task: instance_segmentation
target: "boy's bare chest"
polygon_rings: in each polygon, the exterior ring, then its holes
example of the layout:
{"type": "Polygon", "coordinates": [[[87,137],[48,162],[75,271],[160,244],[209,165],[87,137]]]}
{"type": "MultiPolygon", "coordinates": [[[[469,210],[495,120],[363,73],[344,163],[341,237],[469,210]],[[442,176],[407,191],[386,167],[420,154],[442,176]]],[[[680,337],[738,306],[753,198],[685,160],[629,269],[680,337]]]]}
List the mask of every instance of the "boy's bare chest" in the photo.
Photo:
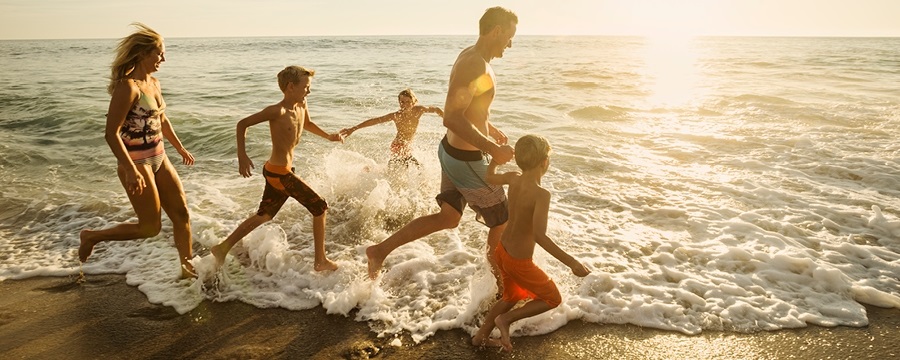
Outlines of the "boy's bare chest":
{"type": "Polygon", "coordinates": [[[302,113],[296,112],[286,112],[269,124],[273,129],[282,132],[286,132],[292,134],[299,132],[304,127],[305,118],[302,113]]]}

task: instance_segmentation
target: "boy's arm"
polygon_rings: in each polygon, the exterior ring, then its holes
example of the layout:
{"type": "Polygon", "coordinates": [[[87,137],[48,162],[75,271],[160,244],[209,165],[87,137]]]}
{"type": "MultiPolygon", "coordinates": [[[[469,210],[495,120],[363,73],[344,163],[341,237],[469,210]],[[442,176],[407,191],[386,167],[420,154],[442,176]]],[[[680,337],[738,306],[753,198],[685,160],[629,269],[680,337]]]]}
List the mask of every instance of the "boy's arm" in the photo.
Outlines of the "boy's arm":
{"type": "Polygon", "coordinates": [[[193,165],[195,160],[192,154],[185,149],[177,136],[171,123],[165,113],[161,114],[162,126],[162,131],[165,138],[175,149],[182,157],[183,164],[188,165],[193,165]]]}
{"type": "Polygon", "coordinates": [[[344,136],[343,134],[339,132],[334,134],[330,134],[326,132],[313,122],[309,116],[308,109],[304,109],[306,120],[304,124],[304,129],[314,134],[331,141],[339,141],[343,142],[344,136]]]}
{"type": "Polygon", "coordinates": [[[379,117],[369,119],[364,121],[357,125],[349,128],[342,129],[340,132],[341,135],[345,137],[350,135],[357,130],[389,121],[394,120],[397,113],[393,112],[379,117]]]}
{"type": "Polygon", "coordinates": [[[429,113],[437,114],[439,116],[443,118],[444,114],[443,110],[439,107],[435,106],[423,106],[423,108],[424,112],[429,113]]]}
{"type": "Polygon", "coordinates": [[[251,171],[254,167],[251,159],[247,156],[245,148],[246,130],[250,127],[272,118],[274,107],[270,106],[258,112],[242,119],[237,123],[236,130],[237,152],[239,164],[239,173],[244,177],[250,177],[252,173],[251,171]]]}
{"type": "Polygon", "coordinates": [[[481,133],[466,117],[465,112],[473,101],[478,84],[478,80],[485,75],[485,65],[483,59],[468,56],[455,65],[457,73],[451,79],[444,108],[443,125],[468,143],[496,158],[501,163],[505,163],[513,158],[513,150],[510,146],[497,144],[489,139],[486,135],[481,133]]]}
{"type": "Polygon", "coordinates": [[[516,172],[508,172],[500,174],[496,174],[496,169],[500,164],[492,160],[487,168],[485,180],[489,183],[493,185],[504,185],[509,184],[520,173],[516,172]]]}
{"type": "Polygon", "coordinates": [[[557,259],[567,266],[571,268],[574,274],[580,277],[584,277],[590,273],[588,269],[576,259],[560,248],[546,235],[550,198],[550,193],[545,190],[540,191],[535,200],[533,218],[533,232],[536,243],[557,259]]]}

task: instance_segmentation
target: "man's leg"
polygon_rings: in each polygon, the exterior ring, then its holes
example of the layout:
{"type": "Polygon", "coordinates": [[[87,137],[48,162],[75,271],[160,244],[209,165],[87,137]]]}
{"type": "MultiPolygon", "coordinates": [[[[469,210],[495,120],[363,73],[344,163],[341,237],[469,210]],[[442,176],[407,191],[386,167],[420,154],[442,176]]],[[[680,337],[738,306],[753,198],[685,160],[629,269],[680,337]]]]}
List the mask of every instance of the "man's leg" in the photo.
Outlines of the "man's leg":
{"type": "Polygon", "coordinates": [[[370,279],[375,279],[382,267],[385,259],[392,251],[398,247],[438,231],[457,227],[461,218],[462,214],[446,202],[441,202],[440,212],[420,217],[413,220],[395,233],[380,243],[366,248],[366,254],[368,258],[368,270],[370,279]]]}

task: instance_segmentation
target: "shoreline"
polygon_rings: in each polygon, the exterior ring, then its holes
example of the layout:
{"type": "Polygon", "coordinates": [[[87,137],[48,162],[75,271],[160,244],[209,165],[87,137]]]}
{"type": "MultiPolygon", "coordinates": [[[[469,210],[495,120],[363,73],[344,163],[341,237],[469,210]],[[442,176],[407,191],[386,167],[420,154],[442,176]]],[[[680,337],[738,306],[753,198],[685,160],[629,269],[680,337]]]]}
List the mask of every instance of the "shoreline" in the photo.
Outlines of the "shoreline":
{"type": "Polygon", "coordinates": [[[546,335],[513,338],[513,354],[499,353],[495,350],[479,350],[470,345],[468,334],[458,329],[442,331],[415,345],[408,336],[400,336],[402,346],[390,345],[396,338],[378,338],[368,325],[340,315],[328,315],[322,307],[297,312],[279,308],[263,309],[239,302],[203,302],[196,308],[180,316],[172,307],[149,304],[145,295],[125,282],[125,275],[89,275],[85,283],[77,284],[74,277],[40,277],[0,282],[0,349],[5,358],[42,359],[64,358],[71,359],[125,357],[130,359],[185,358],[225,359],[266,358],[345,359],[385,358],[390,359],[580,359],[613,358],[617,359],[720,358],[762,359],[889,358],[900,356],[896,343],[900,332],[900,310],[866,306],[870,325],[858,328],[841,326],[831,328],[816,326],[794,329],[748,333],[709,331],[694,335],[629,325],[587,323],[577,319],[546,335]]]}

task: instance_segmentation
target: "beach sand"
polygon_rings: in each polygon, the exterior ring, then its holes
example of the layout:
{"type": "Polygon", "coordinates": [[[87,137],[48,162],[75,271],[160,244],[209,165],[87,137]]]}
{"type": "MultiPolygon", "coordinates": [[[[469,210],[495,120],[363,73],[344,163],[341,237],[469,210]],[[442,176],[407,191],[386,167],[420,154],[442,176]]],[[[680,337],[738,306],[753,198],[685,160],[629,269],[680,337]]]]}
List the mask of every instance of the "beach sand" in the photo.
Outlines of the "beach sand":
{"type": "Polygon", "coordinates": [[[125,283],[124,275],[89,275],[85,283],[77,284],[74,277],[44,277],[0,282],[0,353],[6,359],[79,359],[102,358],[155,359],[188,358],[219,359],[357,359],[370,357],[388,359],[775,359],[827,359],[896,358],[900,353],[900,310],[867,307],[870,325],[862,328],[809,326],[805,328],[747,334],[727,332],[706,331],[696,336],[629,325],[598,324],[574,321],[547,335],[513,338],[514,351],[511,355],[469,346],[469,335],[460,330],[442,331],[415,346],[410,339],[401,337],[402,346],[390,345],[394,338],[377,338],[367,324],[339,315],[328,315],[321,307],[309,310],[262,309],[238,302],[221,303],[206,301],[190,312],[179,316],[171,307],[150,304],[141,292],[125,283]]]}

